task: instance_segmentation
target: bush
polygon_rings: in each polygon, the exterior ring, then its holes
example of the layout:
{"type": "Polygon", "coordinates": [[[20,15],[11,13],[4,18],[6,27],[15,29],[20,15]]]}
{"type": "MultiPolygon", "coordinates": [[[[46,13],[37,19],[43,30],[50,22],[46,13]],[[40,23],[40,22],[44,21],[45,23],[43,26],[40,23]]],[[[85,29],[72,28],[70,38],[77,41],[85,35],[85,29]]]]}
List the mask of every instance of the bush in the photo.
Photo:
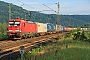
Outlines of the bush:
{"type": "Polygon", "coordinates": [[[6,35],[0,35],[0,40],[8,39],[8,36],[6,35]]]}
{"type": "Polygon", "coordinates": [[[73,30],[71,31],[69,32],[71,33],[66,34],[65,38],[71,37],[72,38],[77,31],[78,30],[73,30]]]}
{"type": "Polygon", "coordinates": [[[7,39],[7,35],[6,37],[7,33],[7,25],[4,21],[4,23],[0,23],[0,40],[7,39]]]}
{"type": "Polygon", "coordinates": [[[88,40],[90,39],[88,34],[83,31],[81,32],[78,31],[76,34],[75,33],[73,39],[76,40],[86,41],[90,41],[88,40]]]}

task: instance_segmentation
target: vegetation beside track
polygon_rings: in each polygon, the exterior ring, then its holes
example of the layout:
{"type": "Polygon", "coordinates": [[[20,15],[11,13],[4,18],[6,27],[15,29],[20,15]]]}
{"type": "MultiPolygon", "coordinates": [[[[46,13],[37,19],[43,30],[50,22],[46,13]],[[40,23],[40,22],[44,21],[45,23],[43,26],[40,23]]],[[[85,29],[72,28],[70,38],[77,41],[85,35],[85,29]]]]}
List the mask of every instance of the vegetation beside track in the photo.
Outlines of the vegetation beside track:
{"type": "Polygon", "coordinates": [[[5,21],[4,23],[0,23],[0,40],[3,40],[8,38],[7,35],[7,23],[5,21]]]}
{"type": "MultiPolygon", "coordinates": [[[[60,39],[58,40],[53,40],[53,42],[48,44],[44,46],[40,46],[39,48],[33,49],[33,50],[28,52],[28,53],[24,55],[24,60],[29,60],[27,59],[34,60],[89,60],[90,59],[89,55],[90,57],[90,41],[89,43],[90,37],[90,33],[88,30],[87,32],[79,31],[74,31],[76,30],[72,31],[68,34],[65,36],[60,37],[60,39]],[[79,37],[81,38],[78,38],[74,37],[77,36],[78,35],[78,36],[79,37]],[[79,36],[78,34],[78,32],[81,34],[79,36]],[[84,39],[81,39],[82,38],[84,39]]],[[[20,58],[16,59],[19,60],[20,60],[20,58]]]]}

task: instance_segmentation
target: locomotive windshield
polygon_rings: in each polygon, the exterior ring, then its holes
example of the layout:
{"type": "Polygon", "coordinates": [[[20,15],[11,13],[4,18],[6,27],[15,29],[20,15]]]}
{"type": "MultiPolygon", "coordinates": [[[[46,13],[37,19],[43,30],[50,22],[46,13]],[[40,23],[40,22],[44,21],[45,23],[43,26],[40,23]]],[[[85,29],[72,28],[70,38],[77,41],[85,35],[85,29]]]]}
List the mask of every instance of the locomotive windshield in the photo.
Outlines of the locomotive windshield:
{"type": "Polygon", "coordinates": [[[15,22],[17,21],[13,22],[15,21],[11,22],[9,22],[9,26],[20,26],[20,22],[15,22]]]}

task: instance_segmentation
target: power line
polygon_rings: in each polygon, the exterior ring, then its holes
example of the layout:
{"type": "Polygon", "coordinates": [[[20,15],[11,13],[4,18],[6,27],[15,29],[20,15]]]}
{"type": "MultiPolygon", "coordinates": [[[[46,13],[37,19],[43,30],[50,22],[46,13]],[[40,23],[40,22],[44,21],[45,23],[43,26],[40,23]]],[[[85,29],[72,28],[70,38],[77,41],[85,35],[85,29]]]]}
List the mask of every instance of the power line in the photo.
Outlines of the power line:
{"type": "Polygon", "coordinates": [[[51,10],[44,10],[40,11],[37,12],[49,11],[53,11],[51,10]]]}
{"type": "MultiPolygon", "coordinates": [[[[26,3],[19,1],[21,0],[16,0],[18,1],[22,3],[24,3],[20,6],[26,5],[36,10],[37,10],[37,12],[48,11],[55,11],[53,12],[57,13],[56,25],[59,19],[59,11],[60,5],[58,1],[57,5],[58,3],[58,12],[49,7],[44,4],[41,5],[43,5],[50,9],[51,10],[45,10],[39,11],[38,10],[34,8],[29,5],[25,4],[26,3]]],[[[30,14],[28,15],[31,19],[31,11],[30,14]]]]}
{"type": "Polygon", "coordinates": [[[24,4],[20,6],[26,5],[34,9],[38,12],[47,11],[55,11],[53,12],[58,13],[56,11],[49,7],[44,4],[41,4],[49,8],[50,9],[52,10],[45,10],[39,11],[33,7],[27,4],[26,4],[23,2],[19,0],[16,1],[18,1],[24,4]]]}
{"type": "Polygon", "coordinates": [[[22,5],[26,5],[36,10],[36,9],[31,6],[26,4],[23,2],[19,0],[16,1],[18,1],[22,3],[24,4],[22,5]]]}
{"type": "MultiPolygon", "coordinates": [[[[23,2],[19,0],[16,1],[18,1],[24,4],[20,5],[22,6],[25,5],[30,7],[31,8],[35,9],[36,10],[38,11],[36,12],[40,12],[38,10],[29,5],[28,5],[23,2]]],[[[27,13],[30,18],[31,18],[31,12],[29,12],[27,13]]]]}
{"type": "Polygon", "coordinates": [[[43,5],[45,6],[50,9],[50,10],[56,12],[54,13],[58,13],[56,11],[49,7],[44,4],[43,5]]]}

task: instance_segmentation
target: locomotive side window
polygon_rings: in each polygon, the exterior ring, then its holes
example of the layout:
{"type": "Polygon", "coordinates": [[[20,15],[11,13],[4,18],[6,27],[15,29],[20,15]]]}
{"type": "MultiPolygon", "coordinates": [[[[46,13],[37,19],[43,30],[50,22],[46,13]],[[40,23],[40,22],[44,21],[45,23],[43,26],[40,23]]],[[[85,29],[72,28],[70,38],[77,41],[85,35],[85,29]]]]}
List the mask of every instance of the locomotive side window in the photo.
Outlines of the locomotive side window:
{"type": "Polygon", "coordinates": [[[9,22],[9,26],[20,26],[20,22],[9,22]]]}

